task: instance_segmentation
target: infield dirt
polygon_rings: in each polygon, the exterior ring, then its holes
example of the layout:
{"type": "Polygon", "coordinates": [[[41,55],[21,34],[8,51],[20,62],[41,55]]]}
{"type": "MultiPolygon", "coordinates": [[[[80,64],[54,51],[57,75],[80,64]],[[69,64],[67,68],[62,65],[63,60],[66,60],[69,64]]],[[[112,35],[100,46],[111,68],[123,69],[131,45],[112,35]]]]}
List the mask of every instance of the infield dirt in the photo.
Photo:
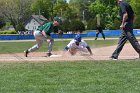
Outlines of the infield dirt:
{"type": "MultiPolygon", "coordinates": [[[[71,56],[69,53],[65,53],[62,51],[53,52],[52,51],[53,55],[52,57],[46,57],[46,53],[44,52],[34,52],[29,54],[28,57],[24,57],[24,53],[20,53],[8,54],[1,54],[0,57],[0,62],[14,62],[12,61],[17,62],[34,62],[47,61],[45,62],[52,61],[69,61],[84,60],[110,60],[109,58],[114,50],[115,50],[116,46],[108,46],[110,47],[94,48],[92,49],[93,55],[91,56],[87,53],[88,54],[80,53],[75,54],[77,55],[71,56]]],[[[135,59],[139,57],[137,56],[139,56],[137,52],[135,52],[135,51],[130,44],[126,44],[123,49],[119,57],[119,59],[135,59]]]]}

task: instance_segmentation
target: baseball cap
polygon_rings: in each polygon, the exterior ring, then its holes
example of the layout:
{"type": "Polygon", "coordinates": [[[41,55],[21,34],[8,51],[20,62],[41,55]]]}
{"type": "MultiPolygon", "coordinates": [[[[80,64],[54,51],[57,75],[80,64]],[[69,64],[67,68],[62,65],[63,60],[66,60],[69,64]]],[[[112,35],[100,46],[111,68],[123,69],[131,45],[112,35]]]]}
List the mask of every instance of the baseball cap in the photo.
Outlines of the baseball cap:
{"type": "Polygon", "coordinates": [[[76,42],[81,42],[81,38],[82,39],[80,35],[81,34],[77,34],[74,39],[76,42]]]}
{"type": "Polygon", "coordinates": [[[54,21],[56,21],[60,23],[61,23],[61,19],[60,18],[56,16],[55,18],[54,16],[54,21]]]}

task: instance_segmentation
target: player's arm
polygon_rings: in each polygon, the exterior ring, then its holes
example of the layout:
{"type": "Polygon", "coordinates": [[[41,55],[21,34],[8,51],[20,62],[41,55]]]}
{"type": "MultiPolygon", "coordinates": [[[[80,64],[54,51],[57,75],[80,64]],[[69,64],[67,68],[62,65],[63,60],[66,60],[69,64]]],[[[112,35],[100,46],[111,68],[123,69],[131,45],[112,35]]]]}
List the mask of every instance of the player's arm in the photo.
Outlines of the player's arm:
{"type": "Polygon", "coordinates": [[[69,47],[67,45],[64,49],[64,51],[68,51],[69,49],[69,47]]]}
{"type": "Polygon", "coordinates": [[[83,39],[82,41],[81,41],[84,48],[88,48],[87,49],[91,56],[93,54],[91,50],[91,49],[83,39]]]}
{"type": "Polygon", "coordinates": [[[43,31],[42,32],[42,33],[46,38],[47,36],[46,32],[47,33],[49,34],[49,31],[52,25],[51,23],[47,23],[44,27],[43,31]]]}
{"type": "Polygon", "coordinates": [[[125,23],[128,18],[128,15],[126,11],[123,15],[122,23],[121,24],[120,29],[123,29],[125,27],[125,23]]]}
{"type": "Polygon", "coordinates": [[[64,51],[68,51],[72,44],[72,39],[69,44],[64,48],[64,51]]]}
{"type": "Polygon", "coordinates": [[[99,32],[98,26],[96,29],[96,32],[99,32]]]}
{"type": "Polygon", "coordinates": [[[128,14],[126,10],[126,6],[124,4],[120,4],[120,7],[123,15],[122,16],[122,22],[120,28],[121,29],[123,29],[125,27],[125,23],[128,18],[128,14]]]}
{"type": "Polygon", "coordinates": [[[86,47],[90,54],[90,55],[94,55],[93,54],[90,47],[88,46],[86,47]]]}
{"type": "Polygon", "coordinates": [[[68,45],[64,48],[64,51],[67,51],[73,46],[74,40],[71,40],[68,45]]]}

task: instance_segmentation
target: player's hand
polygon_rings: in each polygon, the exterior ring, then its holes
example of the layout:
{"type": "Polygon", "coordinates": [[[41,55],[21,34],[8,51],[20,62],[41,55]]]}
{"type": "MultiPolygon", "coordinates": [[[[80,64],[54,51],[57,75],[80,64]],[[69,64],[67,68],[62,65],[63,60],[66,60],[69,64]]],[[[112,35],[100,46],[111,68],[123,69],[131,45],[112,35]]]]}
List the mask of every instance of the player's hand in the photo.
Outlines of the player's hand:
{"type": "Polygon", "coordinates": [[[63,35],[63,31],[59,30],[58,33],[61,37],[63,35]]]}
{"type": "Polygon", "coordinates": [[[47,36],[45,32],[46,31],[42,31],[42,35],[46,38],[47,38],[47,36]]]}
{"type": "Polygon", "coordinates": [[[124,24],[121,24],[120,27],[121,31],[122,30],[125,28],[124,24]]]}

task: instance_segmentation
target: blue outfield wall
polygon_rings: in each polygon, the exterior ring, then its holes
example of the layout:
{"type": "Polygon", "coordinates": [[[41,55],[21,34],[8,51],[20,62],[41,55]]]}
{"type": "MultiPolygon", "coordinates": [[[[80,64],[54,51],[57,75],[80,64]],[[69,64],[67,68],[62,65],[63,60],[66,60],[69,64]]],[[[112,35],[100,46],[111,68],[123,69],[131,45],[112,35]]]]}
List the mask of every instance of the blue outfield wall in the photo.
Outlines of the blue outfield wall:
{"type": "MultiPolygon", "coordinates": [[[[30,40],[34,39],[34,36],[32,35],[0,35],[0,40],[30,40]]],[[[54,38],[75,38],[73,37],[77,34],[65,34],[61,36],[60,36],[57,34],[52,34],[51,37],[54,38]]],[[[87,34],[81,34],[82,37],[87,37],[87,34]]]]}
{"type": "MultiPolygon", "coordinates": [[[[34,36],[32,35],[0,35],[0,40],[27,40],[34,39],[34,36]]],[[[113,37],[120,36],[121,32],[121,30],[104,30],[104,33],[106,37],[113,37]]],[[[52,34],[52,36],[51,34],[52,38],[72,38],[76,35],[74,34],[65,34],[62,36],[57,35],[59,34],[52,34]]],[[[95,37],[95,33],[96,34],[95,30],[91,30],[93,31],[89,31],[85,34],[81,34],[82,37],[95,37]]],[[[134,34],[137,36],[140,36],[140,30],[134,30],[134,34]]],[[[99,34],[99,37],[101,37],[101,34],[99,34]]]]}
{"type": "MultiPolygon", "coordinates": [[[[106,37],[107,37],[120,36],[121,32],[121,30],[104,30],[104,33],[106,37]]],[[[94,37],[96,35],[96,31],[91,31],[87,33],[87,37],[94,37]]],[[[99,34],[99,37],[101,37],[101,34],[99,34]]]]}
{"type": "MultiPolygon", "coordinates": [[[[120,30],[104,30],[104,33],[106,37],[113,37],[120,36],[122,31],[120,30]]],[[[95,37],[96,33],[95,31],[91,31],[87,32],[87,37],[95,37]]],[[[140,36],[140,30],[134,30],[133,32],[135,36],[140,36]]],[[[99,34],[99,38],[100,37],[103,35],[99,34]]]]}
{"type": "Polygon", "coordinates": [[[34,39],[34,36],[32,35],[0,35],[0,40],[25,40],[34,39]]]}

